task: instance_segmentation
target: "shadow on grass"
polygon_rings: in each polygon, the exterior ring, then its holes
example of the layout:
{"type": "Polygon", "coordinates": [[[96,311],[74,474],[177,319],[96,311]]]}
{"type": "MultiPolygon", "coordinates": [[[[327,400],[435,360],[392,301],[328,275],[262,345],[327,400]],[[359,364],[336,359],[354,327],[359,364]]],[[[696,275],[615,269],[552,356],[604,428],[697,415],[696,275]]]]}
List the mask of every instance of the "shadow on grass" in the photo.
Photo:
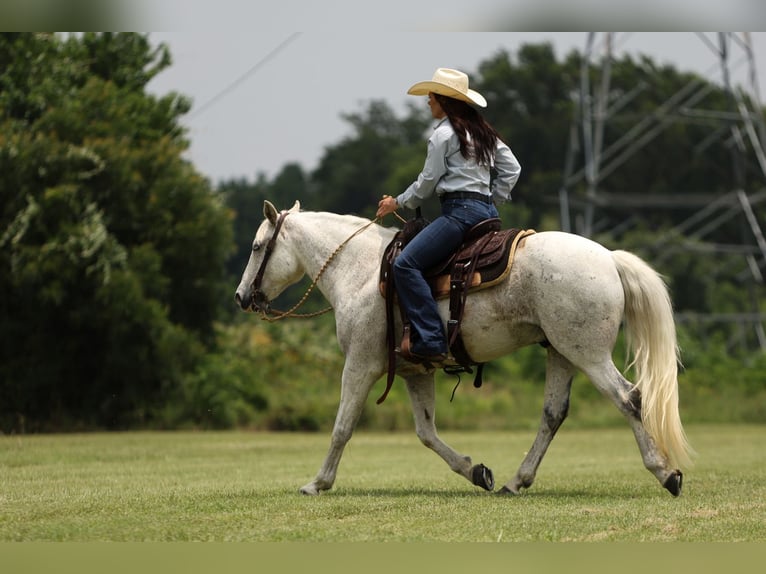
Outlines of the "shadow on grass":
{"type": "MultiPolygon", "coordinates": [[[[649,487],[640,491],[597,490],[579,489],[549,490],[544,489],[525,491],[520,494],[500,493],[499,489],[490,492],[479,489],[467,490],[460,489],[408,488],[376,488],[368,489],[349,487],[344,487],[337,490],[333,489],[323,492],[319,497],[330,497],[338,499],[360,499],[374,497],[378,498],[401,499],[420,497],[463,499],[490,498],[498,500],[506,500],[510,503],[523,500],[536,501],[598,501],[634,500],[639,499],[650,501],[667,495],[668,500],[673,498],[661,489],[655,490],[649,487]]],[[[312,497],[301,494],[296,490],[294,495],[309,498],[312,497]]]]}

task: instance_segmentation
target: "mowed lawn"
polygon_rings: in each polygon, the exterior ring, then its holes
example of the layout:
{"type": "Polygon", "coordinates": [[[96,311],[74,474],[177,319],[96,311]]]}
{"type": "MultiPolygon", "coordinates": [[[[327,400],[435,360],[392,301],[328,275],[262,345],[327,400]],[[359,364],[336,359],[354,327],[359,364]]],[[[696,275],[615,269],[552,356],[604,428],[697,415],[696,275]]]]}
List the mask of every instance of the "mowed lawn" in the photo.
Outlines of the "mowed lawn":
{"type": "MultiPolygon", "coordinates": [[[[230,432],[150,432],[0,437],[0,541],[436,541],[475,542],[543,541],[766,541],[766,426],[690,426],[686,431],[698,454],[696,466],[686,471],[683,496],[673,499],[644,467],[628,426],[611,429],[570,430],[564,425],[543,461],[534,486],[519,497],[502,497],[480,490],[449,470],[439,457],[421,445],[414,433],[356,433],[343,457],[334,489],[317,497],[300,496],[297,489],[315,476],[329,445],[329,434],[230,432]]],[[[459,451],[492,468],[498,488],[511,478],[534,437],[534,431],[516,432],[442,432],[442,437],[459,451]]]]}

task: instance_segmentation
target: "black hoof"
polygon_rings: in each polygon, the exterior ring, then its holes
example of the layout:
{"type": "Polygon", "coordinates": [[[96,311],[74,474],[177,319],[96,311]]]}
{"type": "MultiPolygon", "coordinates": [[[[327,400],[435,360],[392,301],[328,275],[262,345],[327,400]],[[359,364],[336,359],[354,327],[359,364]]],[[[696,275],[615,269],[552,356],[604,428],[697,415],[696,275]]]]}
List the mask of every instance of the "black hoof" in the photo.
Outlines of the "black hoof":
{"type": "Polygon", "coordinates": [[[675,498],[681,495],[682,489],[683,475],[680,470],[677,470],[667,478],[663,485],[675,498]]]}
{"type": "Polygon", "coordinates": [[[488,491],[492,491],[494,487],[494,480],[492,471],[481,463],[473,467],[472,472],[472,481],[474,485],[479,486],[488,491]]]}

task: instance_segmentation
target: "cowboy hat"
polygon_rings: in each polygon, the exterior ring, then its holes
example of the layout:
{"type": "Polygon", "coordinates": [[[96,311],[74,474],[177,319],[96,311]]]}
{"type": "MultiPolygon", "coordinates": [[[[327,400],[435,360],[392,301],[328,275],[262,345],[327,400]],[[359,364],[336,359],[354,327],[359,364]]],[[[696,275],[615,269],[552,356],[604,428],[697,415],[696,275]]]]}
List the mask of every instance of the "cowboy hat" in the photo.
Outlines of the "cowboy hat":
{"type": "Polygon", "coordinates": [[[457,70],[446,68],[438,68],[435,72],[431,81],[424,81],[415,84],[406,92],[411,95],[427,95],[431,92],[454,98],[483,107],[487,107],[487,102],[481,94],[468,88],[469,82],[468,76],[464,73],[457,70]]]}

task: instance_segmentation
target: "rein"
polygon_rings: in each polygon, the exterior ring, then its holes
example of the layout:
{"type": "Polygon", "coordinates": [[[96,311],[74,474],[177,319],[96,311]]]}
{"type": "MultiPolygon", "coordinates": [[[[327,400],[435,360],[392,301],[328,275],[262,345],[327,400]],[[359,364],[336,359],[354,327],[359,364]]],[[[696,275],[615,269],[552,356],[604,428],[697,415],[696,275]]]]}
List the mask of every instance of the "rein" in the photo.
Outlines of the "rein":
{"type": "Polygon", "coordinates": [[[274,232],[267,245],[264,256],[251,288],[251,309],[261,311],[263,320],[274,322],[287,318],[311,318],[319,316],[332,310],[331,306],[316,312],[303,314],[294,313],[303,305],[325,271],[340,251],[355,237],[379,220],[378,217],[358,229],[338,246],[324,263],[303,296],[293,307],[286,311],[271,309],[268,305],[268,300],[261,289],[261,285],[267,264],[275,247],[278,234],[289,211],[281,211],[275,225],[274,232]],[[260,306],[260,303],[266,303],[265,307],[260,306]]]}

